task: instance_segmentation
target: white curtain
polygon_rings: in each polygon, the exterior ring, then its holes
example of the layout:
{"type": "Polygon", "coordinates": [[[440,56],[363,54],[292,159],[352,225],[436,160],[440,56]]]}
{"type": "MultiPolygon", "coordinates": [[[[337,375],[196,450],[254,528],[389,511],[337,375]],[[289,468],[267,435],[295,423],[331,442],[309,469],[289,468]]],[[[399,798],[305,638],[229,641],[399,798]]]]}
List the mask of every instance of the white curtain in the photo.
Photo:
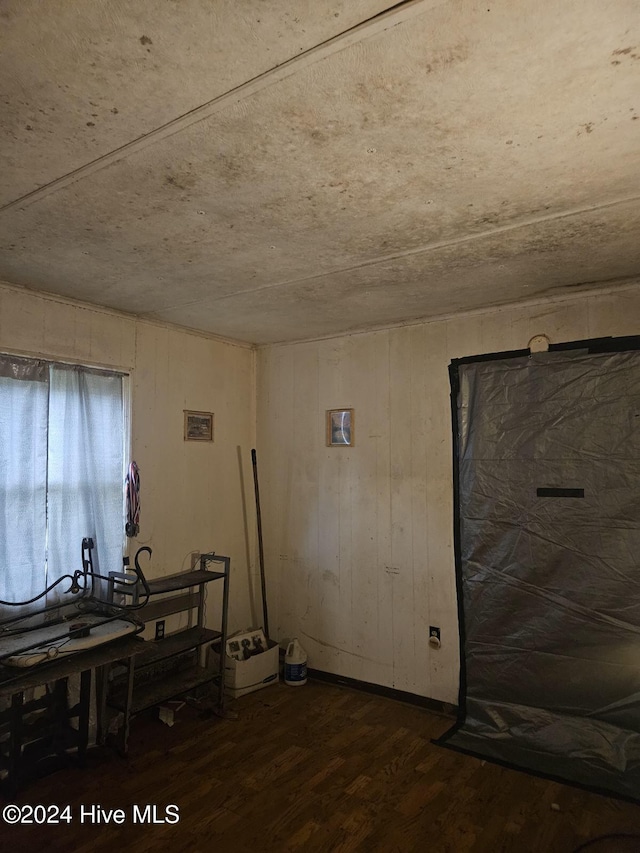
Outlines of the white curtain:
{"type": "MultiPolygon", "coordinates": [[[[94,542],[94,568],[97,573],[107,575],[109,571],[120,571],[122,567],[123,537],[123,419],[122,376],[52,365],[50,373],[48,481],[48,533],[47,584],[81,567],[81,544],[84,537],[91,537],[94,542]]],[[[64,582],[56,589],[63,591],[69,588],[64,582]]]]}
{"type": "MultiPolygon", "coordinates": [[[[121,570],[124,534],[123,490],[124,456],[123,376],[76,367],[31,362],[39,367],[38,380],[27,376],[26,361],[0,356],[0,600],[25,601],[40,593],[62,576],[81,568],[81,540],[86,537],[94,539],[94,569],[101,574],[121,570]]],[[[70,585],[66,580],[32,607],[64,601],[70,585]]],[[[0,615],[6,616],[17,612],[0,605],[0,615]]],[[[97,586],[96,592],[104,595],[104,587],[97,586]]]]}
{"type": "MultiPolygon", "coordinates": [[[[0,600],[10,602],[27,601],[40,593],[45,585],[47,429],[48,391],[48,370],[46,365],[17,359],[0,358],[0,600]]],[[[0,615],[7,615],[10,608],[0,604],[0,615]]]]}

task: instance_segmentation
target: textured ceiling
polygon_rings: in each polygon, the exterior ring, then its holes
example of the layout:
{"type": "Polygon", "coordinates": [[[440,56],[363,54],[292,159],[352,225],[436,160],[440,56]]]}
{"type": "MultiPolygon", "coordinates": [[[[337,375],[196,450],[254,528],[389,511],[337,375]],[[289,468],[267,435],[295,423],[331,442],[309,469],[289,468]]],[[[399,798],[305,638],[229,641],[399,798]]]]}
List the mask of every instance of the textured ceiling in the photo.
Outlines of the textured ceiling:
{"type": "Polygon", "coordinates": [[[92,0],[0,0],[0,118],[3,168],[0,173],[0,280],[256,343],[307,338],[640,279],[640,14],[636,0],[484,0],[427,0],[397,4],[371,0],[152,0],[97,2],[92,0]]]}

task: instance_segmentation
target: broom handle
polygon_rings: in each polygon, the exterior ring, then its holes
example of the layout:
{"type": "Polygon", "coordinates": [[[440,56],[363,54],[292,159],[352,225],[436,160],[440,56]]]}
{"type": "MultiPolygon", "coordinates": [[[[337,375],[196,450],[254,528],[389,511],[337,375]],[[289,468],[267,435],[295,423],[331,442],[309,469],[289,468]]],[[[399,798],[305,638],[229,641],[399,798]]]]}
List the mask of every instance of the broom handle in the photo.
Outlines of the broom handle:
{"type": "Polygon", "coordinates": [[[263,544],[261,512],[258,478],[256,449],[252,449],[251,453],[252,459],[254,483],[257,521],[260,571],[263,609],[263,618],[265,635],[269,638],[268,616],[267,609],[266,587],[263,544]]]}

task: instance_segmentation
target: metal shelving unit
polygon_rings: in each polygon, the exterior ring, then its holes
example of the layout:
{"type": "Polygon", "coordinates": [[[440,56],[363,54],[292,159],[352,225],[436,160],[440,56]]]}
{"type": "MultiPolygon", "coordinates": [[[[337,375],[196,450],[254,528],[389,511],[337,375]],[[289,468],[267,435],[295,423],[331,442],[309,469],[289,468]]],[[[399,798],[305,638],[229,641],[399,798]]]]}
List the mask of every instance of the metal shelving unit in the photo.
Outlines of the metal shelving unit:
{"type": "MultiPolygon", "coordinates": [[[[105,671],[103,689],[107,705],[123,713],[124,718],[120,739],[122,752],[126,752],[129,722],[131,717],[142,711],[208,685],[217,684],[217,705],[222,712],[224,705],[224,671],[219,664],[201,663],[201,649],[218,640],[225,647],[227,627],[230,558],[213,554],[202,554],[199,569],[163,577],[148,581],[149,602],[137,612],[146,625],[170,615],[196,612],[195,624],[160,639],[144,641],[144,649],[135,657],[133,681],[108,684],[109,673],[105,671]],[[222,608],[219,631],[205,627],[205,602],[207,585],[215,581],[222,581],[222,608]],[[221,570],[213,570],[208,567],[212,565],[221,566],[221,570]]],[[[111,578],[113,592],[131,595],[135,603],[142,593],[139,584],[131,585],[123,575],[114,573],[111,578]]]]}

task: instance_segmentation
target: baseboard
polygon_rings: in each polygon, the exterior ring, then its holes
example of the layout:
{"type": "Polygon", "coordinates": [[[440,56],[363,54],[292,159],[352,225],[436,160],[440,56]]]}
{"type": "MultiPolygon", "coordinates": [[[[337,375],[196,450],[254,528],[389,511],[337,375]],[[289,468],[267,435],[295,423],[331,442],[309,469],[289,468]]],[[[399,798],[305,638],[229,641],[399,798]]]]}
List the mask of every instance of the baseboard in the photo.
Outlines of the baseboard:
{"type": "Polygon", "coordinates": [[[315,669],[307,669],[308,678],[315,679],[385,697],[407,704],[417,706],[446,717],[455,718],[457,713],[457,706],[452,704],[404,691],[351,678],[315,669]]]}

